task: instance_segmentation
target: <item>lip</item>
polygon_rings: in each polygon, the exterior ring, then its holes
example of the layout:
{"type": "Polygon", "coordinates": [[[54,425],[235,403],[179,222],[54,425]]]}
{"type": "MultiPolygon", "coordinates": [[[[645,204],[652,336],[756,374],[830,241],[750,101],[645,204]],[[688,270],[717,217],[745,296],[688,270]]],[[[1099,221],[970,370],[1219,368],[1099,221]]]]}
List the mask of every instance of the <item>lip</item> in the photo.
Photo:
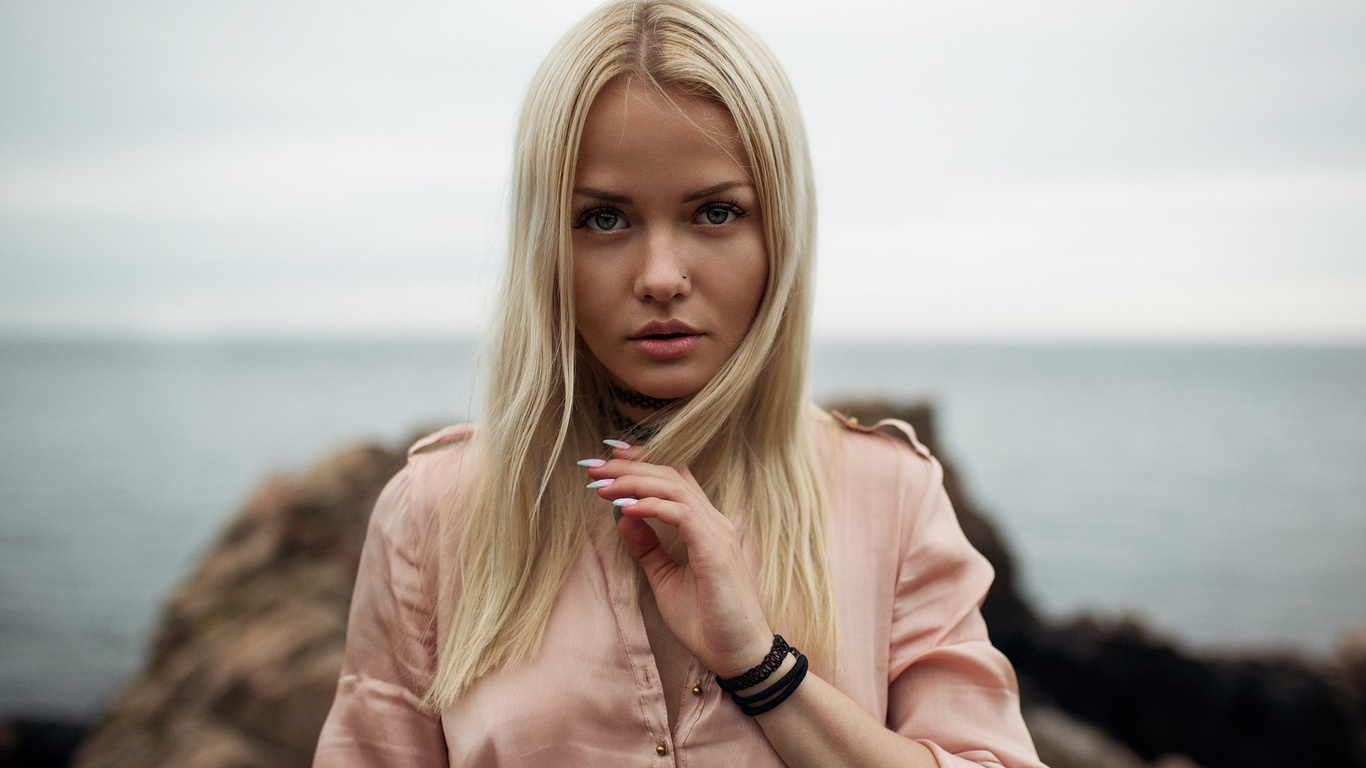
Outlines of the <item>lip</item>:
{"type": "Polygon", "coordinates": [[[650,336],[667,335],[701,335],[700,331],[679,320],[669,320],[667,321],[652,321],[643,326],[631,335],[630,339],[635,340],[650,336]]]}
{"type": "Polygon", "coordinates": [[[633,333],[629,340],[639,353],[655,359],[667,359],[682,356],[692,349],[703,336],[701,332],[685,323],[677,320],[651,321],[633,333]]]}

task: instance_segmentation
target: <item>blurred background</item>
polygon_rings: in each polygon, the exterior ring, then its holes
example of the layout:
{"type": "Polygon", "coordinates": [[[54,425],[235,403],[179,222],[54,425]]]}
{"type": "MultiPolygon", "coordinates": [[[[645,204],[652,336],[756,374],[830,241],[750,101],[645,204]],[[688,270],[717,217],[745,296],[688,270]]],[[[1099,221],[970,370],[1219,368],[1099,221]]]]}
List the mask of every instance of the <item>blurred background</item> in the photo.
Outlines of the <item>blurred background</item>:
{"type": "MultiPolygon", "coordinates": [[[[943,445],[1019,556],[1023,590],[1048,615],[1136,616],[1183,647],[1279,649],[1325,658],[1343,633],[1366,618],[1366,170],[1366,5],[1352,0],[831,3],[740,0],[724,4],[761,33],[786,65],[807,117],[821,200],[814,397],[869,394],[934,402],[943,445]]],[[[90,716],[140,663],[160,602],[264,476],[299,469],[341,444],[367,438],[398,445],[419,429],[473,413],[479,336],[499,267],[513,124],[526,81],[551,44],[592,2],[188,2],[0,3],[0,711],[90,716]]]]}

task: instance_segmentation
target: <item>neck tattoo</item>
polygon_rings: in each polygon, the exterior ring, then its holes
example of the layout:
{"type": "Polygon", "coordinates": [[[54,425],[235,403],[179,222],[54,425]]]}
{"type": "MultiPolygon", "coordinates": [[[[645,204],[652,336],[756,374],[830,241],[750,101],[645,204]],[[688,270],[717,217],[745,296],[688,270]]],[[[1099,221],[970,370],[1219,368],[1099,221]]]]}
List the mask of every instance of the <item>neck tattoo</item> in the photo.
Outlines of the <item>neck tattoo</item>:
{"type": "Polygon", "coordinates": [[[619,403],[648,410],[660,410],[677,401],[678,398],[667,399],[651,397],[608,381],[607,385],[612,399],[619,403]]]}
{"type": "Polygon", "coordinates": [[[613,402],[599,400],[599,410],[604,419],[623,437],[629,441],[637,444],[647,442],[652,439],[659,429],[657,424],[639,424],[620,411],[613,402]]]}

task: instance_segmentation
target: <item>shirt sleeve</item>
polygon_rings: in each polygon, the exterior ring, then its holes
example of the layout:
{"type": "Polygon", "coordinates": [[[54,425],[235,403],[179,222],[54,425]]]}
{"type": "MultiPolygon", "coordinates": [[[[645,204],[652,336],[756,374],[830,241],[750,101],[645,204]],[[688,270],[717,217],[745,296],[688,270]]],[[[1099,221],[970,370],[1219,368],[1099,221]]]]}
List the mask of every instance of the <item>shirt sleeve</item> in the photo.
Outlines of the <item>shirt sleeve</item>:
{"type": "Polygon", "coordinates": [[[990,642],[979,608],[995,575],[988,561],[967,542],[943,486],[942,468],[936,460],[916,454],[908,473],[907,493],[903,494],[902,557],[896,588],[889,665],[888,726],[904,736],[919,741],[931,750],[941,766],[1002,766],[1006,768],[1042,767],[1021,715],[1017,680],[1009,661],[990,642]]]}
{"type": "Polygon", "coordinates": [[[334,702],[321,734],[313,765],[317,768],[381,768],[395,766],[426,768],[447,765],[447,752],[439,716],[423,702],[434,669],[436,625],[433,612],[434,600],[420,564],[420,534],[411,503],[411,464],[392,479],[380,495],[371,519],[357,574],[348,623],[345,659],[334,702]]]}

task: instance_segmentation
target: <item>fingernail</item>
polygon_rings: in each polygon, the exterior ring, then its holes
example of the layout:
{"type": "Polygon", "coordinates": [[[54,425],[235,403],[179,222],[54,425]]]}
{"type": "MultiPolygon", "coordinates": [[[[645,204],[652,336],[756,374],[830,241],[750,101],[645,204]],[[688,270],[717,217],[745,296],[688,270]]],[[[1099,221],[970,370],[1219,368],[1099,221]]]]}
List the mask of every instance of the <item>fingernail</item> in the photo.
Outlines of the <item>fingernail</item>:
{"type": "Polygon", "coordinates": [[[586,487],[590,489],[595,489],[609,486],[614,482],[614,478],[606,478],[588,484],[586,487]]]}
{"type": "Polygon", "coordinates": [[[638,499],[628,497],[624,497],[613,500],[613,505],[620,507],[629,507],[638,503],[638,499]]]}
{"type": "Polygon", "coordinates": [[[605,465],[606,461],[601,459],[587,459],[578,461],[577,465],[590,468],[599,468],[605,465]]]}
{"type": "Polygon", "coordinates": [[[614,439],[604,439],[603,443],[611,447],[623,450],[629,449],[633,446],[625,442],[614,439]]]}

